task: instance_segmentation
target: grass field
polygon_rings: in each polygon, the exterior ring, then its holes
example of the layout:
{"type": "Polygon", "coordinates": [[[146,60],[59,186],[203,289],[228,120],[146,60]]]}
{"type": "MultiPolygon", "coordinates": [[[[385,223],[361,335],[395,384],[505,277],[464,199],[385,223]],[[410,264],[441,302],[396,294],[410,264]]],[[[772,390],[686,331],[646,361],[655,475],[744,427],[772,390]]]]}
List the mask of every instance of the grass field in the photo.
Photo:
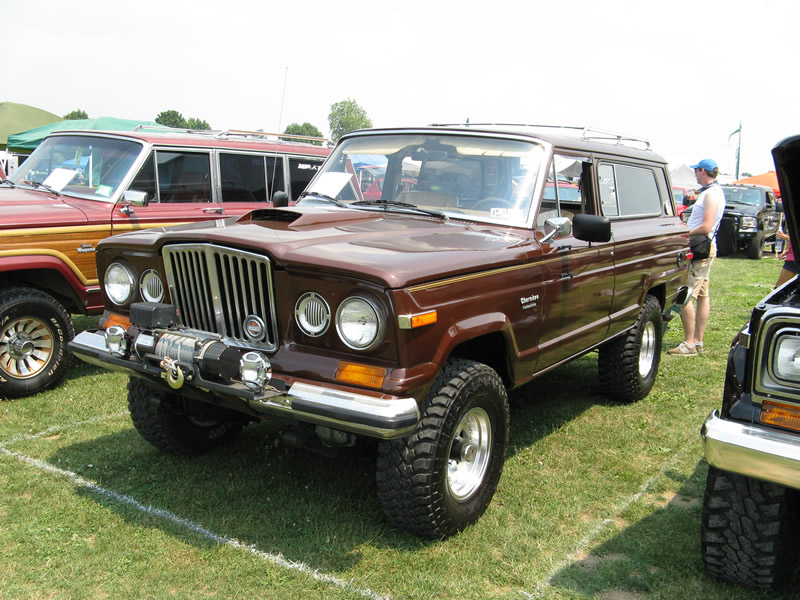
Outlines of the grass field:
{"type": "MultiPolygon", "coordinates": [[[[769,256],[759,261],[729,256],[716,261],[712,275],[712,312],[703,355],[691,358],[662,355],[658,382],[648,398],[630,406],[610,403],[598,393],[596,353],[547,374],[513,394],[510,449],[497,494],[482,520],[461,534],[445,541],[423,542],[386,524],[376,497],[373,457],[359,456],[332,459],[278,445],[279,424],[250,425],[234,442],[212,453],[191,459],[161,455],[134,431],[126,410],[126,377],[84,365],[75,368],[63,387],[27,399],[0,403],[0,598],[227,598],[558,599],[600,598],[607,600],[788,598],[792,595],[762,595],[714,581],[703,573],[698,532],[706,471],[698,432],[705,415],[719,406],[729,342],[756,302],[773,287],[781,264],[769,256]]],[[[683,334],[677,318],[667,327],[665,349],[678,344],[683,334]]],[[[79,329],[91,326],[92,319],[78,319],[79,329]]]]}

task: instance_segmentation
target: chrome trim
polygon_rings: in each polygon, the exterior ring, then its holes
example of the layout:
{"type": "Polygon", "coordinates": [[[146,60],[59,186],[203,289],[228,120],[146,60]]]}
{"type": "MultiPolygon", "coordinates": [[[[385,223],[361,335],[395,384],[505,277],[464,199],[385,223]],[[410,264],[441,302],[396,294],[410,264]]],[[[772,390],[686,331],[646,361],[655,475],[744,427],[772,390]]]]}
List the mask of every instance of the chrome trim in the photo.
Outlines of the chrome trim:
{"type": "MultiPolygon", "coordinates": [[[[412,432],[418,423],[420,416],[416,400],[412,397],[389,397],[377,391],[374,396],[364,392],[330,388],[320,384],[295,381],[285,392],[279,392],[268,384],[262,392],[257,393],[249,389],[242,383],[223,383],[206,381],[199,376],[183,385],[215,395],[238,398],[259,414],[325,426],[335,429],[381,439],[390,439],[402,437],[412,432]]],[[[71,352],[85,362],[145,379],[155,384],[161,383],[160,370],[138,360],[112,356],[106,347],[103,332],[82,331],[68,344],[71,352]]],[[[273,374],[272,382],[280,378],[280,374],[273,374]]]]}
{"type": "Polygon", "coordinates": [[[706,459],[709,464],[722,470],[772,482],[789,487],[800,489],[800,434],[779,431],[760,426],[741,423],[721,419],[715,409],[706,419],[701,429],[701,435],[706,459]]]}
{"type": "Polygon", "coordinates": [[[233,345],[262,349],[269,352],[277,349],[278,339],[272,280],[271,262],[266,256],[245,251],[208,244],[179,244],[163,248],[165,270],[171,299],[177,307],[183,326],[199,331],[217,333],[233,345]],[[243,329],[244,319],[252,314],[263,320],[266,326],[266,333],[263,341],[252,341],[243,329]]]}

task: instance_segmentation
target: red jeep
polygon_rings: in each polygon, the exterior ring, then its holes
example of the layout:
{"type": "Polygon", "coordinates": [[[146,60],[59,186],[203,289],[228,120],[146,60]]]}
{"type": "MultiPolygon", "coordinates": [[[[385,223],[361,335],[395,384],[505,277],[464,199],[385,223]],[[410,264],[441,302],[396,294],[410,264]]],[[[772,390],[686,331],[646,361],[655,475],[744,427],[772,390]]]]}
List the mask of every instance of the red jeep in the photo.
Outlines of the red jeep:
{"type": "Polygon", "coordinates": [[[0,398],[20,397],[54,386],[64,377],[68,364],[66,343],[75,335],[70,314],[94,314],[102,311],[101,286],[95,267],[96,242],[112,234],[188,222],[237,217],[254,209],[296,201],[329,152],[328,148],[305,143],[288,142],[244,132],[172,132],[152,129],[132,133],[62,132],[49,136],[9,178],[0,181],[0,362],[0,398]]]}

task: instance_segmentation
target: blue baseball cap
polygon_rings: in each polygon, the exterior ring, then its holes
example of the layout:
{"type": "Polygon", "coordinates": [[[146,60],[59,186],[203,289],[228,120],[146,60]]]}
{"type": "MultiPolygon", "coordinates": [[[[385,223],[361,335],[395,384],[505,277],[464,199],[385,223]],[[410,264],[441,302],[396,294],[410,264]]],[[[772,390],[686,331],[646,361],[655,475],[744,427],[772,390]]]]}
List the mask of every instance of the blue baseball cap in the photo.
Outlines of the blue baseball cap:
{"type": "Polygon", "coordinates": [[[703,159],[696,164],[689,167],[695,169],[701,168],[707,171],[718,172],[718,166],[717,162],[712,159],[703,159]]]}

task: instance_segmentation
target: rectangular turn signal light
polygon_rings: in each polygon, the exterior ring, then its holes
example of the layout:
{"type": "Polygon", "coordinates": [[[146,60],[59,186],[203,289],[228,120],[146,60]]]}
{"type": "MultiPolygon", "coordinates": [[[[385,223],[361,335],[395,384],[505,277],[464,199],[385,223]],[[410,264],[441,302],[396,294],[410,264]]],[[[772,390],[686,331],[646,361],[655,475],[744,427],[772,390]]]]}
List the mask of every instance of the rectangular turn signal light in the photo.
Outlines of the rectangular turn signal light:
{"type": "Polygon", "coordinates": [[[344,361],[340,361],[335,376],[335,380],[344,383],[356,384],[374,388],[378,388],[382,387],[386,373],[386,369],[372,366],[344,361]]]}
{"type": "Polygon", "coordinates": [[[764,401],[759,422],[793,430],[800,431],[800,407],[782,404],[770,401],[764,401]]]}

